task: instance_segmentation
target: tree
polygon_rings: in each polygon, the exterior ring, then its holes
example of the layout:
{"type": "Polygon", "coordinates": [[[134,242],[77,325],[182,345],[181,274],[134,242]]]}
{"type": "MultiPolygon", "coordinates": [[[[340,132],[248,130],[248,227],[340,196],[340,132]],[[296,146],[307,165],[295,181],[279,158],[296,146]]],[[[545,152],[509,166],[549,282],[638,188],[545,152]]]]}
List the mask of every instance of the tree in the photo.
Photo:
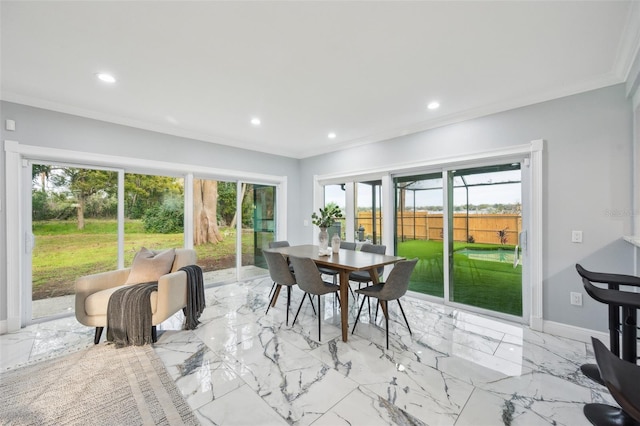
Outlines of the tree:
{"type": "Polygon", "coordinates": [[[45,193],[46,189],[46,180],[50,177],[52,170],[52,166],[37,164],[32,165],[32,180],[35,180],[37,176],[40,182],[41,192],[45,193]]]}
{"type": "Polygon", "coordinates": [[[218,186],[218,182],[213,180],[194,179],[194,245],[199,245],[209,243],[216,243],[222,241],[224,238],[219,230],[217,220],[218,186]]]}
{"type": "Polygon", "coordinates": [[[217,210],[219,221],[219,225],[224,226],[234,226],[234,221],[236,212],[237,186],[236,182],[224,182],[218,181],[218,203],[217,210]]]}
{"type": "MultiPolygon", "coordinates": [[[[240,196],[242,201],[242,205],[244,205],[244,198],[246,193],[247,185],[246,183],[242,183],[241,186],[241,192],[240,196]]],[[[236,226],[237,220],[237,209],[234,209],[234,213],[233,218],[230,224],[230,227],[233,228],[236,226]]]]}
{"type": "Polygon", "coordinates": [[[174,196],[183,194],[183,188],[180,180],[172,177],[152,175],[127,173],[125,176],[125,211],[128,218],[139,218],[143,216],[148,209],[153,208],[162,203],[166,195],[174,196]]]}
{"type": "Polygon", "coordinates": [[[113,194],[117,191],[117,173],[108,171],[100,170],[73,168],[62,168],[51,174],[50,180],[58,188],[68,190],[68,195],[74,199],[76,203],[77,221],[77,229],[83,230],[85,225],[84,220],[85,205],[88,198],[95,194],[102,193],[106,196],[113,194]]]}

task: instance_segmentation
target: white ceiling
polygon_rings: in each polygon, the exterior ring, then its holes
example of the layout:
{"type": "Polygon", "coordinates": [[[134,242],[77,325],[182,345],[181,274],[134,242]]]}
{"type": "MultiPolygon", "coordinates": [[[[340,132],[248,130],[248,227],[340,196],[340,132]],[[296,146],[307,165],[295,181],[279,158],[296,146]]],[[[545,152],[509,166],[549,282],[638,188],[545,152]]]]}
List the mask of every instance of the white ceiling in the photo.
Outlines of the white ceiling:
{"type": "Polygon", "coordinates": [[[630,1],[481,2],[363,1],[269,2],[207,1],[123,2],[1,1],[1,99],[191,138],[299,158],[397,136],[480,116],[626,81],[640,42],[640,6],[630,1]],[[96,72],[111,72],[119,81],[110,86],[96,80],[96,72]],[[425,107],[431,100],[438,100],[442,107],[434,112],[425,107]],[[258,127],[249,124],[252,117],[259,116],[263,124],[258,127]],[[338,134],[334,141],[327,138],[329,131],[338,134]]]}

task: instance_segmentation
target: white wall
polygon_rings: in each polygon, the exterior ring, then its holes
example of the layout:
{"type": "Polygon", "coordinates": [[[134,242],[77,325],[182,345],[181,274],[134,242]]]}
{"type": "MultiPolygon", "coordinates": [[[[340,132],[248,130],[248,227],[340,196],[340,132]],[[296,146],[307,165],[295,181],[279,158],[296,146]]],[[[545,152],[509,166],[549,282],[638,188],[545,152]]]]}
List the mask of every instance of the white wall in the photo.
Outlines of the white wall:
{"type": "MultiPolygon", "coordinates": [[[[583,295],[584,305],[579,307],[569,305],[569,292],[584,290],[573,265],[578,262],[589,269],[633,274],[632,248],[620,238],[632,233],[632,173],[633,167],[631,102],[625,95],[623,84],[489,116],[361,147],[354,148],[301,160],[300,172],[302,213],[308,217],[312,210],[312,181],[314,175],[342,173],[469,154],[523,144],[539,139],[546,140],[544,149],[543,264],[544,319],[596,330],[606,330],[607,320],[605,307],[583,295]],[[583,230],[584,244],[575,244],[570,242],[571,230],[583,230]]],[[[303,233],[310,242],[313,233],[307,227],[303,233]]]]}

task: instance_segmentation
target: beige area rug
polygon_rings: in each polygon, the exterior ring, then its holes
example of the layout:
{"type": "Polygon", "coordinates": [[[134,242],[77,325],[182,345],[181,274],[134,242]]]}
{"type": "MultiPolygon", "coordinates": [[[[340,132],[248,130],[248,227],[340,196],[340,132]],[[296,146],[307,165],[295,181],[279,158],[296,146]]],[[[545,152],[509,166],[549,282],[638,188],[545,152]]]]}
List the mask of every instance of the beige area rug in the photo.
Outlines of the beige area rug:
{"type": "Polygon", "coordinates": [[[0,374],[0,425],[11,425],[199,425],[198,421],[160,360],[149,345],[117,349],[112,345],[101,344],[73,354],[8,371],[0,374]]]}

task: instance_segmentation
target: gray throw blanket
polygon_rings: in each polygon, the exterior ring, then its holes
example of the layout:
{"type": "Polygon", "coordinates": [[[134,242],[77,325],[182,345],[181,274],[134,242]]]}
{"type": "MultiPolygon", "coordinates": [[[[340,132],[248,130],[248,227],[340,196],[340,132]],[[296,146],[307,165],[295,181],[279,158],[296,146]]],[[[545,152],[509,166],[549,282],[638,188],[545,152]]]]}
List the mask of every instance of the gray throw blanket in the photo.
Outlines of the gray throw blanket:
{"type": "Polygon", "coordinates": [[[180,271],[185,271],[187,275],[187,302],[185,308],[182,309],[185,316],[183,326],[183,330],[192,330],[196,328],[200,322],[199,319],[205,307],[205,301],[202,269],[196,265],[190,265],[180,268],[180,271]]]}
{"type": "Polygon", "coordinates": [[[140,346],[145,344],[152,343],[152,313],[151,309],[150,296],[152,292],[157,291],[158,286],[157,282],[151,282],[129,286],[115,291],[111,296],[108,303],[107,314],[107,340],[114,342],[117,348],[133,345],[140,346]]]}

